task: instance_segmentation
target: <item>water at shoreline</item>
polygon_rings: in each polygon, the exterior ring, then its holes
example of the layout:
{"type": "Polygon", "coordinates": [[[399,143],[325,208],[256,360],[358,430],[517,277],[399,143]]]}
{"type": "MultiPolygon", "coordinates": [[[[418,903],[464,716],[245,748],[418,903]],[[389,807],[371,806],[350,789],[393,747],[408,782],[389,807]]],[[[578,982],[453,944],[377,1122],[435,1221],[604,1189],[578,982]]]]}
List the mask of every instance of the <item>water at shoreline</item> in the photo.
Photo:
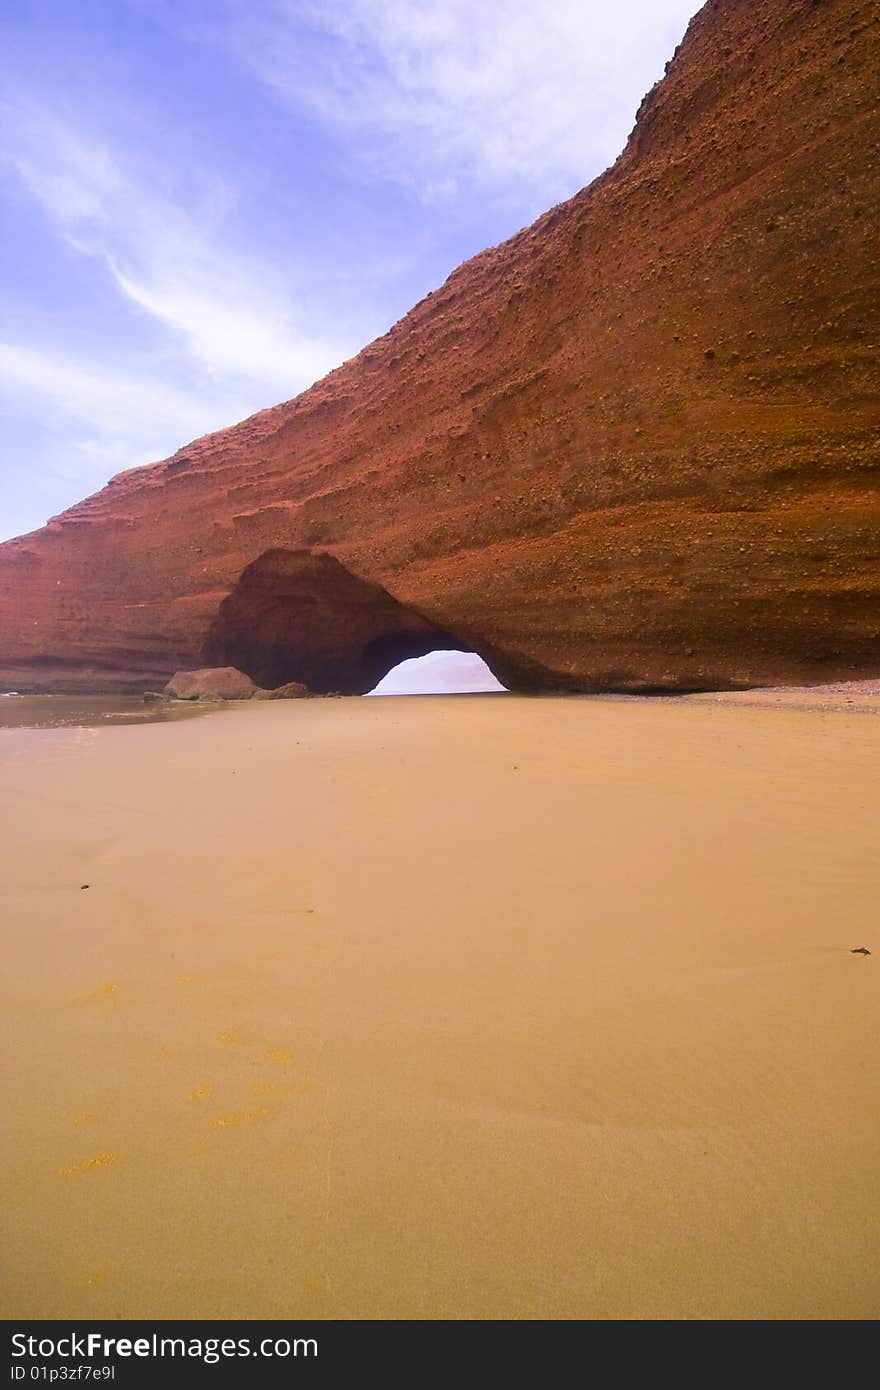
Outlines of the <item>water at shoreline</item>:
{"type": "Polygon", "coordinates": [[[182,720],[207,713],[219,706],[192,702],[165,703],[160,701],[145,703],[140,696],[97,696],[21,695],[10,693],[0,697],[0,729],[25,728],[36,729],[53,728],[96,727],[104,725],[162,723],[182,720]]]}

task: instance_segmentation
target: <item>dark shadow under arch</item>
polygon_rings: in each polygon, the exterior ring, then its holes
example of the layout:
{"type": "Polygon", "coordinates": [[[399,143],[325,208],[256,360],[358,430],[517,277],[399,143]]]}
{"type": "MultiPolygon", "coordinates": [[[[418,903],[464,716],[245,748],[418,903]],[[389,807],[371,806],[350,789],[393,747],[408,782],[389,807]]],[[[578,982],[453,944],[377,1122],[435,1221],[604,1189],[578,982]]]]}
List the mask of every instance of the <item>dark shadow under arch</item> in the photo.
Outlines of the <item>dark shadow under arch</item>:
{"type": "Polygon", "coordinates": [[[365,694],[401,661],[437,650],[472,651],[472,647],[400,603],[385,589],[356,576],[330,554],[299,550],[276,549],[265,552],[243,571],[235,588],[221,604],[202,651],[206,665],[236,666],[265,689],[296,681],[317,693],[365,694]]]}

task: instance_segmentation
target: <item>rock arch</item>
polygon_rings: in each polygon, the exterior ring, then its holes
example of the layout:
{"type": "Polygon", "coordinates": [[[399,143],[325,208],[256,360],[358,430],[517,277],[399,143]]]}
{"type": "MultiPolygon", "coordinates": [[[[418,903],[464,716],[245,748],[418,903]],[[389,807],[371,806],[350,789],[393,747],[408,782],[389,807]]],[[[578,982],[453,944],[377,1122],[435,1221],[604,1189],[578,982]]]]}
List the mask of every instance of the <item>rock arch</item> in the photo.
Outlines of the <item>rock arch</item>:
{"type": "Polygon", "coordinates": [[[203,648],[203,658],[208,665],[237,667],[266,689],[297,680],[316,693],[362,694],[372,689],[385,674],[403,660],[440,649],[470,651],[472,647],[399,602],[390,592],[353,574],[332,554],[307,550],[273,549],[265,552],[244,569],[233,591],[223,600],[203,648]]]}

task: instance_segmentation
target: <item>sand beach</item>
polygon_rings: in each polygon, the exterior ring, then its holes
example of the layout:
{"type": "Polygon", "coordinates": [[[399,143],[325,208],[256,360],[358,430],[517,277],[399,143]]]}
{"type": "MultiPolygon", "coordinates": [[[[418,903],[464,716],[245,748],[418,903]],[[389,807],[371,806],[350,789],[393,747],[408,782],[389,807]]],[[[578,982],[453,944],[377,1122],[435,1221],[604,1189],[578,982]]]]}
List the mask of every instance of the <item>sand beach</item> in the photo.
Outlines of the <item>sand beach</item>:
{"type": "Polygon", "coordinates": [[[878,969],[880,699],[868,690],[854,705],[730,696],[670,700],[494,696],[256,703],[160,723],[1,729],[5,1057],[5,1316],[18,1318],[867,1319],[880,1313],[878,969]]]}

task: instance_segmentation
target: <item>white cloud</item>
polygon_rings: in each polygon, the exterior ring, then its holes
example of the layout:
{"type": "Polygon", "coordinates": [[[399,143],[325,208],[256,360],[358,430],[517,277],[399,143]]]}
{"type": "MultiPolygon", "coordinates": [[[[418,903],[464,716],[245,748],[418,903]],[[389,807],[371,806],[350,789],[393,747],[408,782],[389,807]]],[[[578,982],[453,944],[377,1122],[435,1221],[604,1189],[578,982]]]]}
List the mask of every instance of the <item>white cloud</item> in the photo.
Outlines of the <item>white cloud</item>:
{"type": "Polygon", "coordinates": [[[337,347],[293,330],[288,315],[246,280],[236,279],[230,266],[211,265],[214,258],[206,253],[197,259],[164,265],[141,277],[124,271],[109,254],[106,258],[115,283],[131,301],[182,335],[193,360],[213,375],[247,376],[265,384],[272,404],[276,396],[287,399],[340,363],[353,349],[337,347]]]}
{"type": "Polygon", "coordinates": [[[173,385],[159,375],[146,374],[142,364],[128,371],[26,345],[0,341],[0,411],[7,416],[3,432],[9,435],[0,540],[42,524],[50,511],[58,512],[124,469],[164,458],[195,437],[222,428],[249,413],[251,404],[218,389],[213,395],[173,385]],[[12,444],[16,420],[19,424],[18,446],[12,444]],[[23,436],[20,422],[33,422],[23,436]]]}
{"type": "Polygon", "coordinates": [[[227,0],[222,36],[243,61],[287,100],[302,106],[347,137],[352,158],[361,158],[377,173],[416,185],[427,200],[449,198],[471,183],[499,195],[523,194],[523,183],[533,200],[567,196],[615,159],[626,140],[641,96],[659,77],[699,0],[617,0],[610,4],[587,0],[558,0],[551,6],[532,0],[337,0],[331,6],[319,0],[227,0]]]}
{"type": "Polygon", "coordinates": [[[113,322],[104,350],[91,332],[80,351],[61,347],[46,334],[47,318],[39,313],[30,329],[20,322],[15,341],[0,342],[0,399],[7,438],[18,440],[5,457],[4,531],[12,534],[45,520],[46,498],[58,497],[57,511],[119,471],[168,456],[188,441],[297,394],[361,346],[359,339],[332,342],[309,332],[300,320],[279,266],[232,252],[225,243],[226,220],[235,198],[220,180],[206,178],[179,196],[172,182],[185,176],[170,158],[154,170],[52,115],[44,105],[9,102],[0,113],[9,149],[5,161],[45,212],[60,237],[105,274],[125,305],[144,317],[148,333],[131,320],[120,352],[118,320],[113,322]]]}
{"type": "Polygon", "coordinates": [[[245,383],[258,390],[258,405],[291,397],[349,356],[360,343],[333,341],[306,331],[287,292],[278,267],[233,254],[223,246],[223,218],[234,198],[216,179],[199,190],[188,188],[192,209],[143,170],[138,177],[106,146],[42,112],[9,106],[5,112],[7,129],[14,131],[15,152],[10,161],[32,194],[79,252],[103,260],[115,286],[128,301],[172,331],[171,348],[182,352],[193,367],[217,379],[245,383]]]}
{"type": "MultiPolygon", "coordinates": [[[[204,431],[206,414],[225,412],[213,427],[227,421],[234,407],[224,395],[209,406],[197,394],[172,385],[160,378],[151,378],[115,370],[102,363],[89,362],[21,344],[0,342],[0,392],[19,401],[24,395],[85,430],[97,440],[136,439],[138,452],[149,451],[151,436],[159,449],[170,437],[181,443],[204,431]]],[[[165,455],[156,451],[147,457],[160,458],[165,455]]],[[[145,462],[143,457],[128,462],[145,462]]],[[[129,466],[123,460],[118,467],[129,466]]]]}

